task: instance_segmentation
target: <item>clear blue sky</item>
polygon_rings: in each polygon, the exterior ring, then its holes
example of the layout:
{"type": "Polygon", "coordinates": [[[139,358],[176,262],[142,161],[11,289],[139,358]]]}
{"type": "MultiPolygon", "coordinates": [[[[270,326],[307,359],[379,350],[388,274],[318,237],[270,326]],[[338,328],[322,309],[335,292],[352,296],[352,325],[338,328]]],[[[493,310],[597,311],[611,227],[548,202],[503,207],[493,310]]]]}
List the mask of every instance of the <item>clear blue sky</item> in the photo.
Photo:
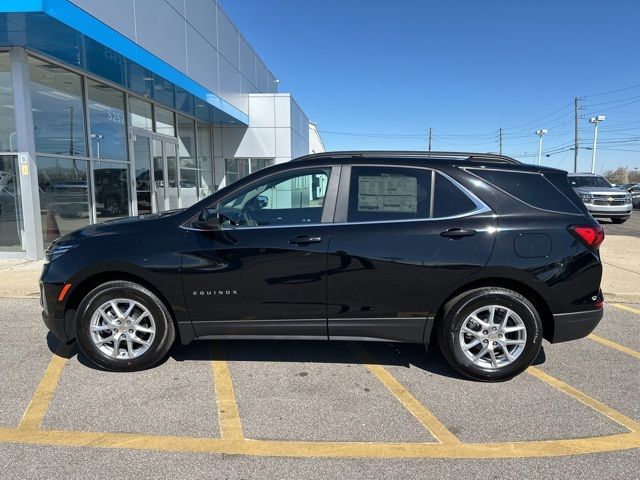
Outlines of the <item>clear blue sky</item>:
{"type": "MultiPolygon", "coordinates": [[[[433,127],[433,150],[497,151],[497,128],[504,127],[504,152],[533,163],[537,154],[536,128],[546,128],[550,131],[544,138],[544,152],[560,152],[542,160],[544,164],[570,169],[573,164],[573,151],[561,151],[573,142],[573,97],[583,97],[581,116],[602,113],[608,117],[599,129],[598,171],[623,165],[640,168],[640,2],[628,0],[536,1],[477,0],[435,1],[326,0],[318,1],[284,0],[221,0],[222,6],[280,81],[280,91],[292,93],[313,122],[318,124],[328,149],[425,149],[427,128],[433,127]],[[620,89],[626,90],[594,96],[589,95],[620,89]]],[[[594,127],[584,118],[580,120],[580,146],[591,147],[594,127]]],[[[579,170],[590,169],[591,150],[580,150],[579,170]]]]}

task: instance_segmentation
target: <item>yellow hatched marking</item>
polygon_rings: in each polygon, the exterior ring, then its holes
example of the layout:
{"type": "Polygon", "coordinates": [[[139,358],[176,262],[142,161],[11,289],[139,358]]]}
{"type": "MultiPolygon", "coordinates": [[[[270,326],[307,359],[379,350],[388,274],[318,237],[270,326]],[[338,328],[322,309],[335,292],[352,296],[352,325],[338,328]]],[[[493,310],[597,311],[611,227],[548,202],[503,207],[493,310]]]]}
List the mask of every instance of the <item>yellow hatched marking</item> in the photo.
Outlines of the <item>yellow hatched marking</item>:
{"type": "Polygon", "coordinates": [[[377,378],[402,404],[441,444],[459,444],[462,442],[452,433],[438,420],[436,416],[425,407],[387,370],[382,366],[376,363],[369,353],[359,346],[354,347],[366,362],[366,366],[377,378]]]}
{"type": "Polygon", "coordinates": [[[241,421],[227,361],[225,360],[223,349],[215,345],[212,348],[212,354],[220,360],[213,360],[212,365],[218,409],[219,420],[222,438],[232,440],[240,440],[244,438],[241,421]]]}
{"type": "Polygon", "coordinates": [[[67,356],[72,348],[62,342],[58,347],[35,391],[28,406],[23,415],[18,428],[22,430],[38,430],[48,409],[62,372],[67,362],[67,356]]]}
{"type": "Polygon", "coordinates": [[[640,352],[627,347],[615,342],[599,336],[595,334],[591,334],[586,338],[588,338],[605,346],[611,348],[640,360],[640,352]]]}
{"type": "Polygon", "coordinates": [[[632,419],[615,410],[601,402],[589,396],[577,389],[535,367],[528,367],[527,372],[551,386],[574,398],[603,415],[630,430],[636,433],[640,430],[640,424],[632,419]]]}
{"type": "Polygon", "coordinates": [[[615,303],[611,303],[607,305],[610,305],[619,309],[625,310],[635,314],[639,314],[640,316],[640,310],[621,304],[615,303]]]}

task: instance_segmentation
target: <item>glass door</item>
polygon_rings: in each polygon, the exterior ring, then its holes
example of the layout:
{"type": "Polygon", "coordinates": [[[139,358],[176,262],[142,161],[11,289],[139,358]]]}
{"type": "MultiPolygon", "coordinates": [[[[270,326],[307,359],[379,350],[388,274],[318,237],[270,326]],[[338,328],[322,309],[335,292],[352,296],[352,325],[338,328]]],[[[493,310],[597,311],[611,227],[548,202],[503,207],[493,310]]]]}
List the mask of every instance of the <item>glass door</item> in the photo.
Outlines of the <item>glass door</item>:
{"type": "Polygon", "coordinates": [[[138,215],[160,212],[181,208],[180,183],[177,155],[177,139],[132,128],[131,133],[131,149],[133,156],[137,195],[136,199],[138,215]]]}
{"type": "Polygon", "coordinates": [[[153,143],[153,174],[154,180],[152,184],[153,188],[152,192],[154,211],[163,211],[167,210],[166,180],[165,174],[166,172],[163,142],[154,138],[153,143]]]}
{"type": "Polygon", "coordinates": [[[166,190],[168,206],[168,210],[171,210],[181,208],[179,173],[177,157],[177,144],[167,142],[163,142],[164,146],[166,166],[167,178],[166,190]]]}
{"type": "Polygon", "coordinates": [[[132,138],[133,166],[135,174],[137,214],[142,215],[151,213],[155,211],[152,201],[152,183],[153,181],[151,167],[151,138],[147,135],[133,134],[132,138]]]}

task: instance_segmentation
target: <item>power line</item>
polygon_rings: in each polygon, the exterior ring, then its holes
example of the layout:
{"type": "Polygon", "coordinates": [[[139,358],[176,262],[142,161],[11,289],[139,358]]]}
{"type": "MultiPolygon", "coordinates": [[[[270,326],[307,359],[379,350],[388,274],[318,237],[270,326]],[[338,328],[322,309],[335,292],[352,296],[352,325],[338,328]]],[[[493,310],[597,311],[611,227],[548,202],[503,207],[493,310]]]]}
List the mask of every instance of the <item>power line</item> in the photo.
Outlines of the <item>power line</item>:
{"type": "Polygon", "coordinates": [[[591,97],[605,95],[613,93],[615,93],[632,89],[640,87],[640,84],[635,84],[637,85],[634,85],[615,90],[604,92],[596,93],[588,95],[583,95],[582,98],[586,98],[591,97]]]}

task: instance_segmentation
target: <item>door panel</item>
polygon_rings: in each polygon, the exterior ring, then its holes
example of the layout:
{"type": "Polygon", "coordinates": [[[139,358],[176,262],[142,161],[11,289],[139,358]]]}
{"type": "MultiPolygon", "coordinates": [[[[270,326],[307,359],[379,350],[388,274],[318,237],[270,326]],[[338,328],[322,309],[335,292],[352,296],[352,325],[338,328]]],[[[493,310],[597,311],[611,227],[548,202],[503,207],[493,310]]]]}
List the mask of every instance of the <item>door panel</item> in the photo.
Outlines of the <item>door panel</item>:
{"type": "Polygon", "coordinates": [[[421,342],[426,318],[435,315],[433,302],[446,287],[461,282],[486,264],[493,247],[495,236],[491,228],[496,222],[490,215],[480,215],[458,220],[393,222],[377,224],[335,225],[328,256],[328,319],[330,337],[366,337],[415,342],[421,342]],[[442,232],[452,228],[461,228],[477,230],[474,236],[451,238],[440,236],[442,232]]]}
{"type": "Polygon", "coordinates": [[[204,337],[262,336],[327,338],[326,301],[326,269],[327,251],[333,226],[329,221],[333,216],[339,171],[328,166],[268,176],[230,193],[226,198],[201,213],[200,218],[223,213],[221,231],[203,230],[194,225],[188,232],[183,259],[183,284],[189,311],[197,336],[204,337]],[[312,193],[315,175],[331,180],[332,188],[312,193]]]}
{"type": "Polygon", "coordinates": [[[264,335],[327,336],[325,275],[326,257],[331,224],[311,227],[239,229],[220,232],[191,231],[188,235],[183,261],[183,282],[191,319],[198,336],[223,335],[264,335]],[[289,241],[299,236],[310,236],[322,240],[309,244],[294,244],[289,241]]]}
{"type": "Polygon", "coordinates": [[[361,337],[421,343],[427,320],[435,314],[435,301],[446,288],[459,284],[486,264],[494,246],[496,221],[486,207],[477,203],[475,198],[462,192],[452,180],[426,169],[375,166],[347,168],[340,185],[341,194],[336,213],[339,223],[335,224],[329,248],[327,267],[328,326],[330,338],[345,337],[361,337]],[[457,210],[476,212],[473,216],[455,215],[457,210]],[[444,212],[449,218],[433,218],[434,212],[444,212]],[[438,205],[438,199],[446,204],[438,205]]]}

